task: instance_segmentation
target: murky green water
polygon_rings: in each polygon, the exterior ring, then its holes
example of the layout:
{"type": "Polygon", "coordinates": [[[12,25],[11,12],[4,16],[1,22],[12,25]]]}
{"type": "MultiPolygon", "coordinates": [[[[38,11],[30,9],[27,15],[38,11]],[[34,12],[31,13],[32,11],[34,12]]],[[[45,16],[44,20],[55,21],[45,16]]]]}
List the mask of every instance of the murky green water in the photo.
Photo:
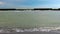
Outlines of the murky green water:
{"type": "Polygon", "coordinates": [[[7,11],[3,12],[0,11],[0,26],[4,27],[8,26],[9,27],[34,27],[47,26],[59,26],[60,24],[60,12],[58,11],[21,11],[15,12],[17,11],[11,12],[13,11],[9,11],[5,12],[7,11]]]}

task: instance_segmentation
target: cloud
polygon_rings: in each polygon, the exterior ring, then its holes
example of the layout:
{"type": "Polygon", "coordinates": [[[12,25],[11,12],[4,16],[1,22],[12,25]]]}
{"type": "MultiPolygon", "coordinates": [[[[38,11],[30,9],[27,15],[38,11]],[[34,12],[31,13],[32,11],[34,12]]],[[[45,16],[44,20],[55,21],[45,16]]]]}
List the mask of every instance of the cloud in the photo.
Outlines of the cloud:
{"type": "Polygon", "coordinates": [[[60,8],[60,4],[47,4],[43,5],[38,5],[34,7],[38,8],[60,8]]]}
{"type": "Polygon", "coordinates": [[[0,1],[0,5],[6,4],[5,3],[0,1]]]}
{"type": "Polygon", "coordinates": [[[42,8],[47,7],[60,7],[60,0],[0,0],[0,8],[1,6],[4,7],[9,7],[13,8],[26,7],[34,7],[32,8],[37,7],[39,8],[40,6],[41,8],[44,7],[42,8]]]}
{"type": "Polygon", "coordinates": [[[28,0],[3,0],[6,2],[23,2],[28,0]]]}

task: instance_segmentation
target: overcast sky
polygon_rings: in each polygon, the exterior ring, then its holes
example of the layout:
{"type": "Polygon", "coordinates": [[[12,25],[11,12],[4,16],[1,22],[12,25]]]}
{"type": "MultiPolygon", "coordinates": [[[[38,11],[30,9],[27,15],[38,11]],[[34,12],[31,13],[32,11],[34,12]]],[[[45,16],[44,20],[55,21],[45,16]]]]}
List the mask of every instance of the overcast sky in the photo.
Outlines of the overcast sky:
{"type": "Polygon", "coordinates": [[[54,8],[58,8],[59,7],[60,9],[60,0],[0,0],[0,8],[21,8],[19,7],[23,8],[21,7],[27,8],[25,7],[33,8],[37,8],[35,7],[40,8],[49,7],[50,9],[50,7],[54,8]]]}

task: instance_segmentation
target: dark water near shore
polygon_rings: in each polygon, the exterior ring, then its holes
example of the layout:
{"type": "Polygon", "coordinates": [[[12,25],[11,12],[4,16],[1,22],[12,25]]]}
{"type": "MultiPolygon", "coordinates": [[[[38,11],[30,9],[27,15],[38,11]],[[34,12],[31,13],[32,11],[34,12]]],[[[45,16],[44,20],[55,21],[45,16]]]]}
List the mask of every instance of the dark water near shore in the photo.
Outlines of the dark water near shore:
{"type": "Polygon", "coordinates": [[[60,33],[50,32],[22,32],[24,33],[21,32],[19,33],[0,33],[1,34],[60,34],[60,33]]]}

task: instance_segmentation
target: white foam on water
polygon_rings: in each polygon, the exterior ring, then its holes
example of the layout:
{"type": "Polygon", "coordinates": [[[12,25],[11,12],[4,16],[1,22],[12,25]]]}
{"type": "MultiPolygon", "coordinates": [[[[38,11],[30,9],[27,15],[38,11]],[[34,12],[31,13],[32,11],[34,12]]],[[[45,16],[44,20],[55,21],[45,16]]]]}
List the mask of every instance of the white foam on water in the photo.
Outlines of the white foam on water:
{"type": "MultiPolygon", "coordinates": [[[[49,31],[54,32],[55,32],[59,33],[60,31],[58,31],[55,29],[56,30],[50,29],[43,28],[39,29],[41,28],[37,28],[27,29],[21,29],[15,28],[17,29],[13,28],[12,30],[14,30],[16,32],[37,32],[35,31],[40,32],[40,31],[43,32],[51,32],[49,31]]],[[[6,30],[3,29],[1,31],[0,29],[0,33],[5,31],[6,32],[9,30],[4,31],[6,30]]]]}

